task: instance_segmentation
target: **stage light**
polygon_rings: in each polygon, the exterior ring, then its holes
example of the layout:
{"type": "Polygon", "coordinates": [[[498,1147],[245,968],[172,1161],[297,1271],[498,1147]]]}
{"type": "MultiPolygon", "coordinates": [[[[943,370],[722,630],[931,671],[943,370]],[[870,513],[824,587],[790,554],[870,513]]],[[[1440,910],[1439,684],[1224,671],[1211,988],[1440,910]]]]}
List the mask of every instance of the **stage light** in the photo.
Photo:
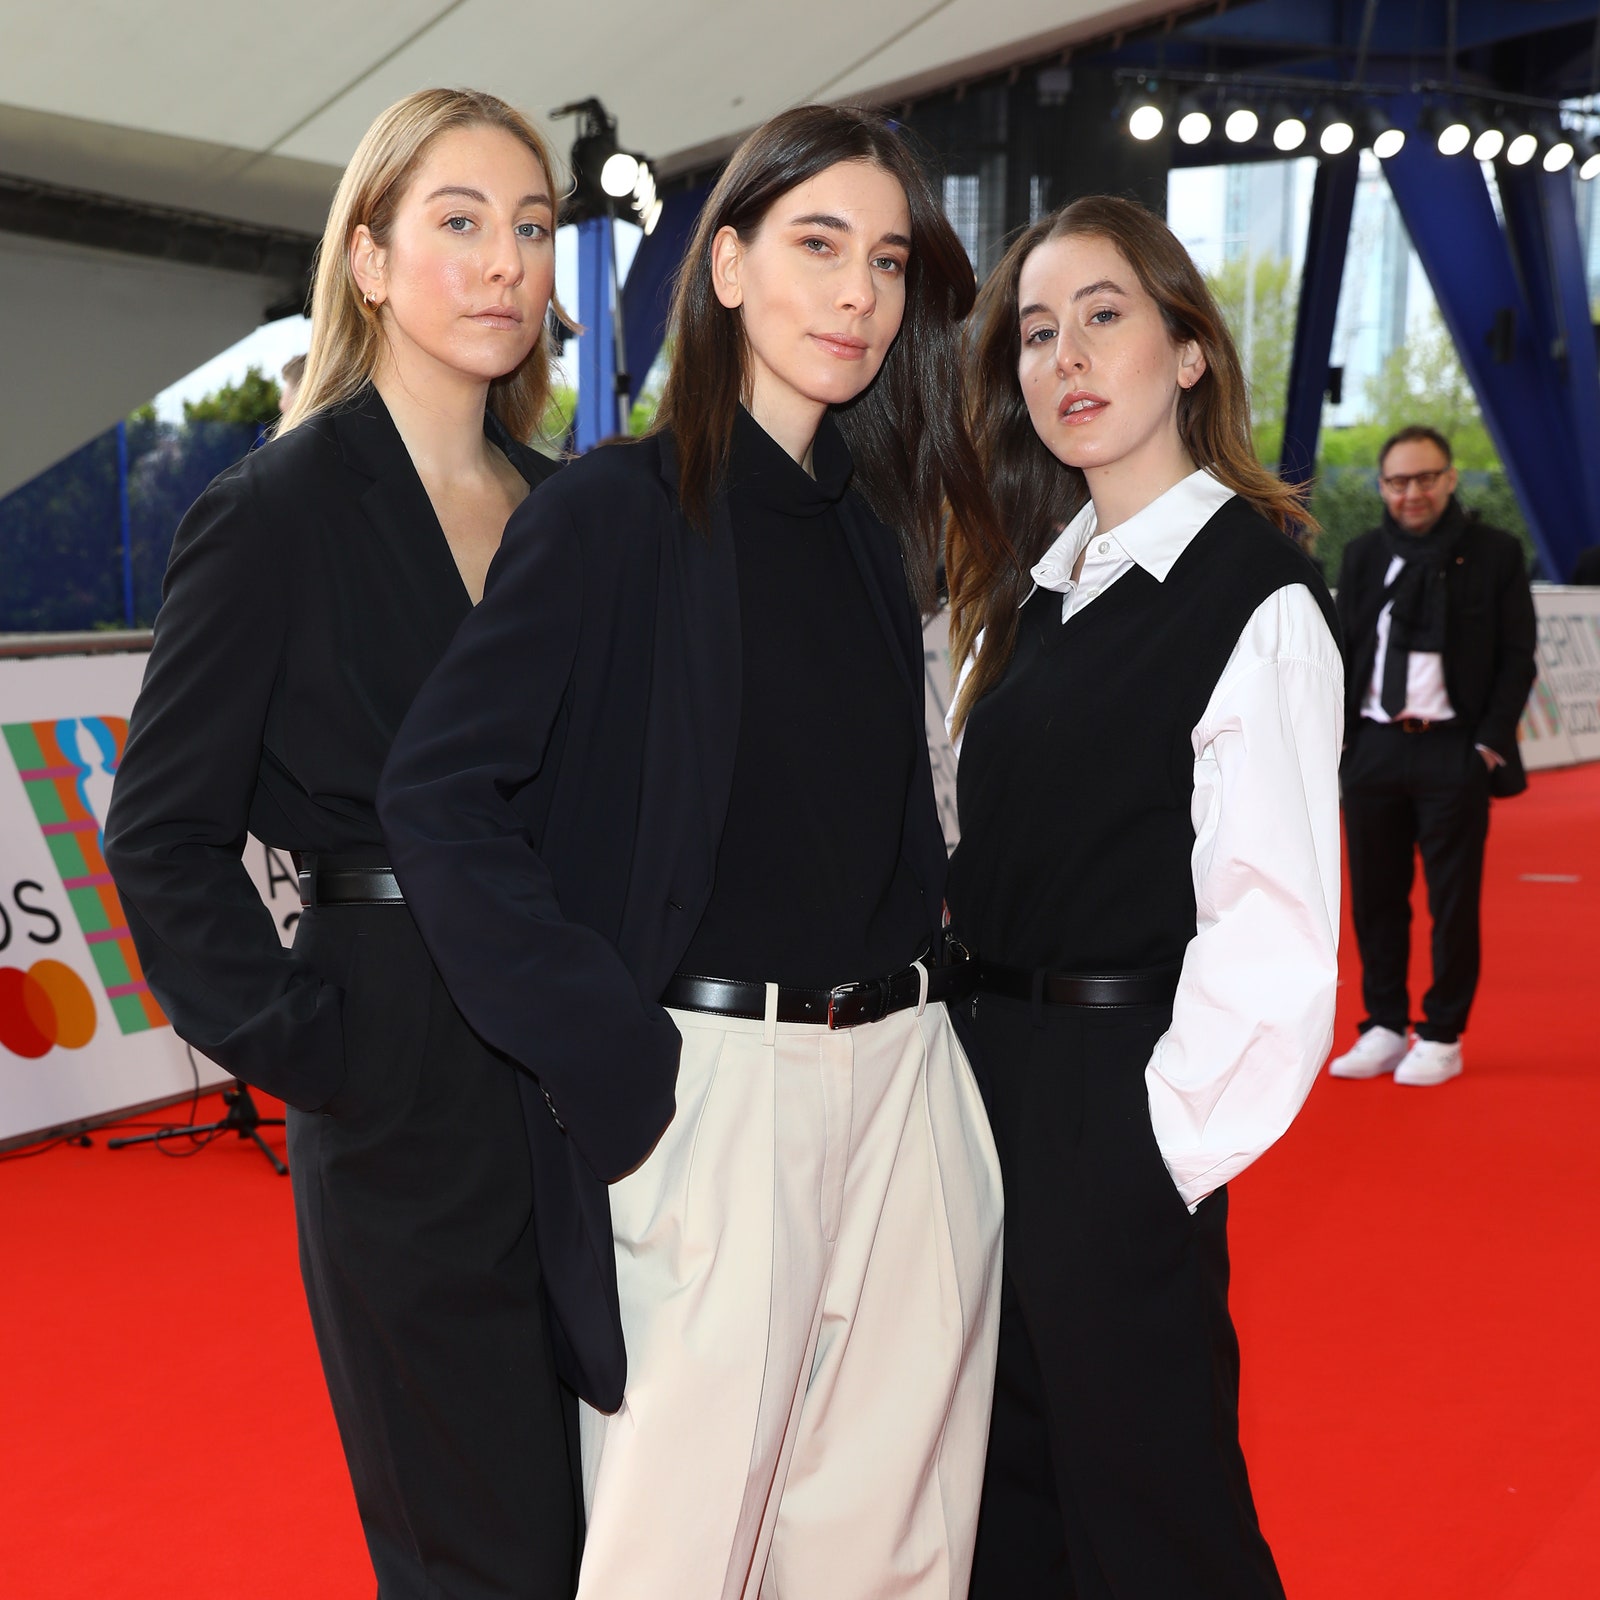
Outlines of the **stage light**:
{"type": "Polygon", "coordinates": [[[1202,106],[1195,96],[1188,95],[1179,102],[1178,113],[1177,136],[1182,143],[1189,146],[1201,144],[1211,136],[1213,123],[1211,115],[1202,106]]]}
{"type": "Polygon", "coordinates": [[[1355,142],[1355,129],[1349,117],[1341,110],[1334,108],[1325,108],[1318,116],[1316,120],[1318,146],[1324,154],[1332,156],[1342,154],[1349,150],[1355,142]]]}
{"type": "Polygon", "coordinates": [[[579,134],[572,144],[570,161],[575,186],[563,210],[563,220],[578,222],[607,217],[626,219],[640,225],[647,233],[652,230],[662,211],[649,161],[619,147],[616,122],[597,99],[590,98],[557,108],[551,116],[576,116],[579,120],[579,134]]]}
{"type": "Polygon", "coordinates": [[[1146,143],[1160,134],[1165,124],[1165,118],[1160,106],[1148,98],[1133,107],[1127,118],[1128,132],[1136,139],[1146,143]]]}
{"type": "Polygon", "coordinates": [[[1577,157],[1577,177],[1582,181],[1590,181],[1600,175],[1600,144],[1592,137],[1580,141],[1577,157]]]}
{"type": "Polygon", "coordinates": [[[1506,148],[1506,131],[1477,112],[1466,119],[1472,126],[1472,159],[1476,162],[1490,162],[1506,148]]]}
{"type": "Polygon", "coordinates": [[[1541,164],[1544,171],[1550,173],[1562,171],[1573,162],[1576,152],[1575,145],[1565,131],[1557,130],[1553,140],[1544,151],[1541,164]]]}
{"type": "Polygon", "coordinates": [[[1472,140],[1472,131],[1457,109],[1434,105],[1425,110],[1421,119],[1421,127],[1434,138],[1437,150],[1441,155],[1454,156],[1465,150],[1472,140]]]}
{"type": "Polygon", "coordinates": [[[1260,126],[1259,116],[1253,108],[1235,100],[1229,104],[1224,123],[1224,134],[1231,142],[1243,144],[1255,138],[1260,126]]]}
{"type": "Polygon", "coordinates": [[[1403,130],[1393,125],[1382,127],[1375,135],[1371,147],[1374,155],[1381,160],[1389,160],[1404,147],[1406,136],[1403,130]]]}
{"type": "Polygon", "coordinates": [[[1280,107],[1275,113],[1275,124],[1272,137],[1274,147],[1285,154],[1299,149],[1307,138],[1306,123],[1288,107],[1280,107]]]}
{"type": "Polygon", "coordinates": [[[1510,165],[1520,167],[1528,164],[1537,152],[1539,142],[1536,136],[1530,132],[1516,132],[1510,137],[1505,152],[1505,160],[1510,165]]]}
{"type": "Polygon", "coordinates": [[[636,156],[618,150],[604,161],[600,174],[600,183],[604,192],[613,198],[621,198],[631,194],[639,177],[640,164],[636,156]]]}

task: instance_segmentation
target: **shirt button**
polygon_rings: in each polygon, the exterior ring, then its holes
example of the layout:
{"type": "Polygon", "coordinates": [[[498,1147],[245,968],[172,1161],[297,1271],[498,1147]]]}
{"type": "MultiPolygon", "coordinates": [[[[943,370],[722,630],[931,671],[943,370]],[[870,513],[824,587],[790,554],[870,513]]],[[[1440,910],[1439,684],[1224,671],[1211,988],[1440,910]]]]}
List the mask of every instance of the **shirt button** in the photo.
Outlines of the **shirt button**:
{"type": "Polygon", "coordinates": [[[1098,546],[1098,553],[1103,555],[1109,552],[1109,541],[1102,541],[1098,546]]]}

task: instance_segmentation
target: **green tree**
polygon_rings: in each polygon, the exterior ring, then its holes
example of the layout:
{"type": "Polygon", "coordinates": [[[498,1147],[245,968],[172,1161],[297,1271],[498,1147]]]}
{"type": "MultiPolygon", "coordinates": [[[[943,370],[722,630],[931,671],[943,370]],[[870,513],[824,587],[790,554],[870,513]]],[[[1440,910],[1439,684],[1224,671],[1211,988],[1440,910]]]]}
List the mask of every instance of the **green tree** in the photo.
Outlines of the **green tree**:
{"type": "Polygon", "coordinates": [[[280,412],[281,393],[277,381],[264,375],[260,368],[252,364],[239,384],[225,385],[195,401],[183,401],[183,411],[185,423],[216,422],[265,427],[277,422],[280,412]]]}
{"type": "Polygon", "coordinates": [[[1267,255],[1230,261],[1207,280],[1231,331],[1249,382],[1253,427],[1260,459],[1275,464],[1281,445],[1299,290],[1288,259],[1267,255]]]}
{"type": "Polygon", "coordinates": [[[1403,426],[1417,424],[1434,427],[1451,440],[1457,467],[1472,470],[1494,470],[1500,465],[1488,436],[1475,393],[1457,355],[1453,341],[1436,308],[1431,306],[1419,329],[1391,354],[1377,376],[1365,385],[1368,411],[1385,436],[1403,426]]]}

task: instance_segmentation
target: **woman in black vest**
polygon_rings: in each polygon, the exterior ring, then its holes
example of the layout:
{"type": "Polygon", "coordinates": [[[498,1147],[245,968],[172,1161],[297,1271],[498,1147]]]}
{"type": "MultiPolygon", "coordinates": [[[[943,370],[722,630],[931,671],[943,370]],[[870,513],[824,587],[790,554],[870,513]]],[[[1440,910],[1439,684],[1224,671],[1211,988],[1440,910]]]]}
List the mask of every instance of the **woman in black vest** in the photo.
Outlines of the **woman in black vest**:
{"type": "Polygon", "coordinates": [[[652,436],[593,451],[528,500],[513,520],[482,605],[462,630],[398,736],[379,801],[398,876],[459,1005],[482,1036],[535,1074],[549,1100],[551,1150],[613,1217],[588,1309],[606,1306],[626,1336],[626,1382],[602,1318],[574,1328],[573,1349],[609,1357],[581,1415],[588,1522],[579,1596],[682,1600],[780,1593],[794,1600],[964,1600],[973,1544],[998,1322],[999,1177],[980,1098],[940,1003],[965,977],[938,962],[946,863],[926,749],[919,603],[930,604],[945,498],[971,520],[993,519],[951,374],[974,289],[970,268],[915,159],[888,125],[859,111],[809,106],[776,117],[740,146],[705,204],[678,278],[673,366],[652,436]],[[620,1134],[653,1118],[661,1139],[643,1162],[620,1134]]]}
{"type": "MultiPolygon", "coordinates": [[[[180,1035],[239,1078],[285,1099],[301,1263],[311,1318],[382,1600],[447,1594],[462,1600],[563,1600],[574,1584],[578,1516],[568,1423],[553,1364],[532,1218],[534,1174],[514,1067],[482,1045],[451,1002],[389,873],[374,803],[380,770],[412,697],[472,607],[511,510],[556,464],[530,448],[550,391],[546,316],[553,284],[557,189],[540,134],[503,101],[469,91],[422,90],[382,112],[356,150],[336,192],[318,259],[311,348],[299,392],[274,439],[217,478],[177,531],[150,657],[108,817],[106,853],[149,984],[180,1035]],[[297,856],[303,909],[289,950],[240,861],[247,835],[297,856]]],[[[290,1593],[318,1587],[305,1573],[285,1577],[290,1593]]]]}
{"type": "Polygon", "coordinates": [[[979,990],[962,1019],[991,1112],[1007,1191],[1006,1264],[999,1373],[973,1587],[975,1600],[1070,1594],[1081,1600],[1249,1600],[1283,1593],[1257,1522],[1238,1437],[1238,1350],[1227,1307],[1226,1183],[1285,1130],[1326,1053],[1333,1017],[1339,874],[1337,804],[1342,678],[1327,591],[1287,532],[1301,502],[1254,460],[1245,383],[1225,324],[1193,263],[1162,222],[1131,202],[1093,197],[1034,224],[1010,249],[981,293],[972,340],[969,406],[1010,550],[958,525],[950,547],[961,835],[947,889],[953,924],[980,954],[979,990]]]}

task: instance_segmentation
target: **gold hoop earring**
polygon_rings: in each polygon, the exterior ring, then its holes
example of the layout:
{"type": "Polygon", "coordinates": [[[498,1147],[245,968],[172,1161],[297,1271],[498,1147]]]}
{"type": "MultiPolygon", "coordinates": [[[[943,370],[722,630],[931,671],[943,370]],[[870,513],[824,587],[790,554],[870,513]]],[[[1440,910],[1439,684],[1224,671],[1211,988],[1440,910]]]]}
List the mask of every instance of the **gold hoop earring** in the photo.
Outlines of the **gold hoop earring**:
{"type": "Polygon", "coordinates": [[[374,296],[371,292],[363,292],[363,299],[366,306],[370,308],[376,309],[377,303],[374,296]]]}

